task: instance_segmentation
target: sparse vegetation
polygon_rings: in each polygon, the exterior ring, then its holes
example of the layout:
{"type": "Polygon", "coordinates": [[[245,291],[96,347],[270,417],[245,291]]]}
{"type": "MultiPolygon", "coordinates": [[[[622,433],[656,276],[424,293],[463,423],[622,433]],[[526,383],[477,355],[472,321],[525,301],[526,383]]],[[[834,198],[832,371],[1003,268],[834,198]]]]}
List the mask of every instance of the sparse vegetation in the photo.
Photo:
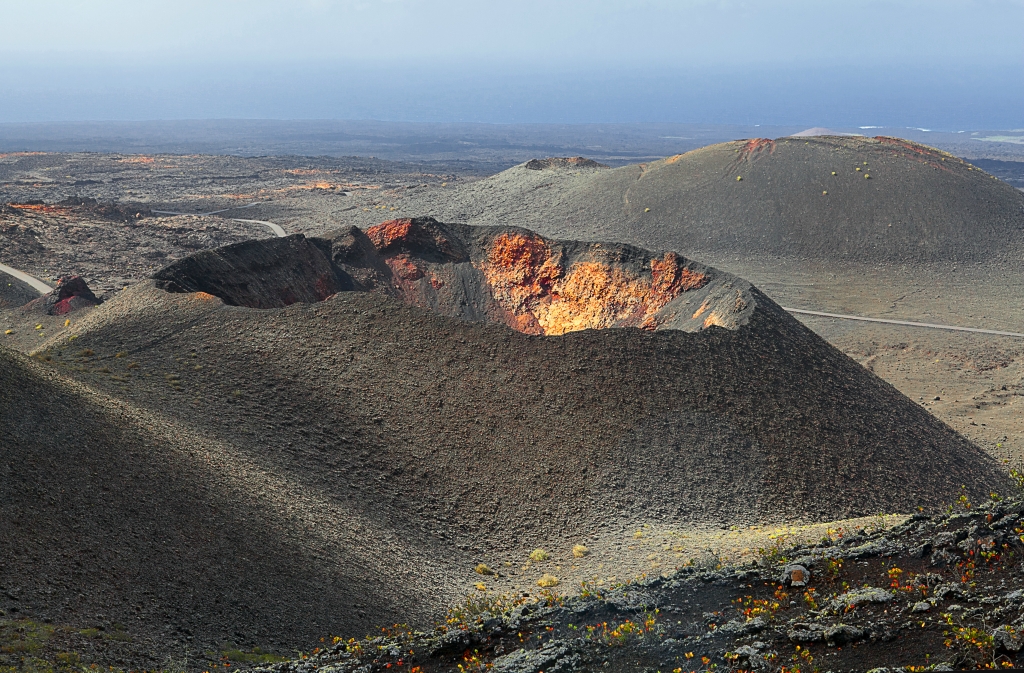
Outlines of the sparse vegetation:
{"type": "Polygon", "coordinates": [[[550,557],[548,553],[543,549],[537,548],[532,551],[529,555],[529,559],[534,562],[540,562],[548,560],[550,557]]]}
{"type": "Polygon", "coordinates": [[[537,580],[537,585],[543,588],[552,588],[558,586],[559,582],[558,578],[551,574],[546,573],[537,580]]]}
{"type": "Polygon", "coordinates": [[[54,635],[54,626],[29,619],[20,619],[18,620],[0,620],[0,653],[34,654],[40,651],[43,647],[54,635]]]}

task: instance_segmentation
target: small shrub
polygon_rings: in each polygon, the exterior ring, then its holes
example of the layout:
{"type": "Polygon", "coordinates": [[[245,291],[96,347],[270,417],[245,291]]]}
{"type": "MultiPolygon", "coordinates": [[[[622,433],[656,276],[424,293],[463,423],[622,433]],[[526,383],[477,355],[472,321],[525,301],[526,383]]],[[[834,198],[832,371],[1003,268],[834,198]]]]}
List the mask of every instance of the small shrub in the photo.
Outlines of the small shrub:
{"type": "Polygon", "coordinates": [[[94,355],[94,351],[90,349],[84,349],[80,351],[79,350],[78,356],[81,357],[90,357],[94,355]]]}
{"type": "Polygon", "coordinates": [[[1011,469],[1010,467],[1009,474],[1017,489],[1024,492],[1024,471],[1016,467],[1011,469]]]}
{"type": "Polygon", "coordinates": [[[550,574],[546,574],[542,575],[540,579],[537,580],[537,585],[543,588],[550,588],[558,586],[559,582],[558,578],[550,574]]]}
{"type": "Polygon", "coordinates": [[[603,595],[595,582],[589,582],[585,580],[581,582],[581,586],[580,595],[582,598],[595,597],[598,599],[602,599],[603,595]]]}
{"type": "Polygon", "coordinates": [[[512,595],[484,593],[483,595],[477,594],[467,596],[464,602],[449,609],[444,623],[437,626],[443,630],[454,628],[466,628],[473,623],[481,623],[484,616],[503,616],[509,614],[514,608],[527,602],[528,598],[518,595],[512,595]]]}
{"type": "Polygon", "coordinates": [[[530,553],[529,557],[531,561],[538,562],[545,561],[550,558],[549,554],[543,549],[537,548],[530,553]]]}
{"type": "Polygon", "coordinates": [[[485,564],[480,562],[474,569],[477,574],[484,575],[496,575],[495,571],[485,564]]]}
{"type": "Polygon", "coordinates": [[[788,547],[789,536],[785,535],[769,536],[771,543],[768,547],[759,548],[758,551],[764,561],[770,564],[786,563],[788,560],[784,553],[788,547]]]}
{"type": "Polygon", "coordinates": [[[582,558],[588,555],[589,551],[587,547],[581,544],[576,544],[572,549],[572,554],[574,558],[582,558]]]}
{"type": "Polygon", "coordinates": [[[984,629],[956,622],[950,614],[944,612],[941,616],[948,629],[943,632],[946,637],[944,641],[944,646],[955,651],[959,660],[970,667],[992,667],[995,644],[994,637],[984,629]]]}

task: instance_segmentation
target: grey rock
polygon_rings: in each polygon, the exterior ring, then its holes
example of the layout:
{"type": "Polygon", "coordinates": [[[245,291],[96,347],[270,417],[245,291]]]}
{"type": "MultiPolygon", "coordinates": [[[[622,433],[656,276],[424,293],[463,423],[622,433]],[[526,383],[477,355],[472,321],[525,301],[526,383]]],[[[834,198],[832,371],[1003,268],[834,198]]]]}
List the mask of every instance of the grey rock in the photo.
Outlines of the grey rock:
{"type": "Polygon", "coordinates": [[[428,656],[433,657],[439,656],[445,654],[459,653],[468,648],[473,644],[473,638],[470,632],[459,629],[451,629],[434,640],[428,651],[428,656]]]}
{"type": "Polygon", "coordinates": [[[604,596],[607,603],[622,611],[633,610],[652,610],[658,606],[659,601],[657,597],[648,592],[639,590],[635,588],[628,588],[620,592],[610,592],[604,596]]]}
{"type": "Polygon", "coordinates": [[[914,613],[918,613],[927,612],[932,608],[931,604],[926,601],[921,601],[914,604],[910,610],[914,613]]]}
{"type": "Polygon", "coordinates": [[[935,587],[932,593],[933,597],[940,599],[944,599],[948,596],[951,596],[955,598],[964,596],[964,593],[961,588],[953,584],[940,584],[935,587]]]}
{"type": "Polygon", "coordinates": [[[759,651],[751,646],[748,645],[737,648],[734,653],[738,655],[743,659],[748,659],[759,655],[759,651]]]}
{"type": "Polygon", "coordinates": [[[836,610],[844,610],[864,604],[873,603],[885,603],[890,602],[893,598],[892,594],[885,590],[874,587],[869,587],[851,591],[838,596],[829,603],[829,607],[836,610]]]}
{"type": "Polygon", "coordinates": [[[723,625],[718,629],[718,633],[738,637],[758,633],[764,630],[767,626],[766,620],[762,617],[757,617],[748,620],[738,619],[732,620],[723,625]]]}
{"type": "Polygon", "coordinates": [[[750,669],[757,671],[764,671],[771,670],[773,663],[770,658],[776,653],[770,652],[762,652],[767,646],[761,642],[755,642],[754,644],[740,647],[734,653],[739,656],[740,661],[746,662],[750,669]]]}
{"type": "Polygon", "coordinates": [[[849,549],[844,555],[849,558],[855,559],[860,558],[865,558],[892,554],[894,550],[892,546],[883,542],[870,542],[849,549]]]}
{"type": "Polygon", "coordinates": [[[864,638],[865,633],[862,629],[852,626],[844,624],[836,624],[825,629],[824,634],[825,640],[834,645],[841,646],[858,641],[864,638]]]}
{"type": "Polygon", "coordinates": [[[917,558],[922,558],[932,553],[933,547],[931,543],[926,543],[919,546],[912,548],[909,553],[912,557],[917,558]]]}
{"type": "Polygon", "coordinates": [[[797,623],[787,632],[787,636],[790,641],[796,643],[820,642],[825,639],[824,628],[820,624],[797,623]]]}
{"type": "Polygon", "coordinates": [[[579,653],[579,645],[572,641],[552,640],[536,650],[517,650],[494,660],[492,671],[496,673],[539,673],[543,671],[547,673],[569,673],[580,670],[583,663],[579,653]]]}

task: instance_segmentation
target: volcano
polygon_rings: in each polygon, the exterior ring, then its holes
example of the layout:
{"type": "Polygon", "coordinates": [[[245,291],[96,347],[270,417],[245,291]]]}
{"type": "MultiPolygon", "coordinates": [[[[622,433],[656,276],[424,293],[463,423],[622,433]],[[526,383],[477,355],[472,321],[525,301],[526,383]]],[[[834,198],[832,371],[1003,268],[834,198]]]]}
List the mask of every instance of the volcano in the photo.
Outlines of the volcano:
{"type": "Polygon", "coordinates": [[[481,225],[504,225],[512,221],[545,235],[590,240],[617,240],[647,247],[671,249],[712,261],[769,257],[869,265],[933,263],[1018,262],[1024,249],[1024,194],[960,158],[920,144],[891,137],[814,136],[743,140],[714,145],[656,161],[613,169],[582,161],[536,160],[408,206],[447,219],[481,225]]]}
{"type": "Polygon", "coordinates": [[[680,255],[619,244],[555,240],[525,229],[448,224],[422,218],[389,221],[369,229],[241,243],[183,258],[78,318],[75,335],[53,338],[31,359],[3,351],[0,399],[3,507],[0,543],[9,553],[0,568],[0,584],[20,587],[22,604],[60,621],[102,612],[141,632],[186,634],[198,642],[220,642],[238,632],[292,646],[328,633],[360,635],[384,623],[425,623],[479,581],[478,564],[500,569],[510,583],[536,584],[525,555],[537,547],[564,549],[645,523],[721,525],[834,518],[939,507],[963,494],[981,498],[1006,485],[1000,467],[979,449],[797,322],[748,282],[680,255]]]}

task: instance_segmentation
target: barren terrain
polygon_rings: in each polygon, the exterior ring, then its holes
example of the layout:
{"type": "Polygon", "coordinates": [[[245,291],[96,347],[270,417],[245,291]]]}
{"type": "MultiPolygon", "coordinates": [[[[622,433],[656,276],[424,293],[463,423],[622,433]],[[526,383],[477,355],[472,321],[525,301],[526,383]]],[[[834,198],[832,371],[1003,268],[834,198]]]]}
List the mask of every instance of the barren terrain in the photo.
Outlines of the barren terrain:
{"type": "Polygon", "coordinates": [[[780,533],[821,538],[815,522],[939,507],[963,494],[972,500],[1010,489],[999,462],[1024,459],[1024,426],[1015,404],[1024,391],[1020,339],[800,316],[799,322],[778,306],[1024,332],[1020,192],[953,156],[921,154],[909,143],[880,159],[854,141],[811,138],[755,146],[741,180],[705,157],[736,155],[728,144],[647,167],[604,168],[585,160],[534,161],[489,178],[454,168],[351,158],[159,156],[19,153],[0,156],[0,261],[45,280],[81,274],[105,303],[58,316],[24,303],[38,294],[12,277],[0,289],[5,424],[19,442],[4,444],[6,545],[19,551],[4,565],[0,610],[62,625],[56,642],[95,626],[133,640],[100,637],[92,660],[138,670],[190,651],[208,666],[222,652],[261,647],[284,652],[332,634],[359,635],[392,620],[425,625],[469,592],[535,594],[542,575],[558,576],[561,592],[588,580],[601,587],[686,566],[759,559],[780,533]],[[871,166],[871,178],[785,202],[796,166],[823,171],[805,147],[842,155],[854,178],[871,166]],[[623,209],[616,185],[661,172],[647,196],[623,209]],[[892,238],[877,213],[907,213],[906,230],[892,238]],[[820,197],[839,197],[844,223],[822,218],[820,197]],[[917,193],[942,194],[946,204],[900,205],[917,193]],[[277,240],[268,227],[243,220],[273,221],[293,236],[277,240]],[[933,174],[895,179],[918,164],[933,174]],[[933,158],[958,165],[954,172],[926,165],[933,158]],[[701,194],[686,194],[696,175],[704,180],[701,194]],[[547,548],[549,559],[529,559],[535,547],[547,548]],[[736,186],[761,196],[735,200],[736,186]]]}

